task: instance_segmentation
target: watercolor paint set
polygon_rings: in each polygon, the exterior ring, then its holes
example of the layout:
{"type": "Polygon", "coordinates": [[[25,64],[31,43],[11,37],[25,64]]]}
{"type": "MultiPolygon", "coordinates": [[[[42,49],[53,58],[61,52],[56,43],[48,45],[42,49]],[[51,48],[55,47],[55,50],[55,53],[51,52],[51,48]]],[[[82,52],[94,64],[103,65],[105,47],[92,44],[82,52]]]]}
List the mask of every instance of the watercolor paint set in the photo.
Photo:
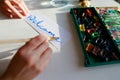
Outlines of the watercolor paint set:
{"type": "Polygon", "coordinates": [[[117,44],[119,49],[120,49],[120,13],[119,8],[115,7],[109,7],[103,8],[105,7],[101,8],[103,7],[99,8],[96,8],[102,19],[106,25],[108,30],[110,31],[111,35],[117,44]]]}
{"type": "MultiPolygon", "coordinates": [[[[90,8],[71,8],[70,13],[71,14],[75,24],[76,29],[78,33],[79,38],[84,52],[85,58],[85,66],[89,67],[92,66],[96,66],[109,64],[120,63],[120,52],[118,43],[116,41],[116,36],[114,39],[113,33],[114,33],[113,29],[110,28],[109,29],[107,24],[109,24],[111,23],[109,17],[108,19],[108,15],[104,16],[105,14],[101,16],[101,14],[99,14],[97,10],[93,7],[88,7],[90,8]],[[107,19],[102,19],[105,18],[106,18],[107,16],[107,19]]],[[[113,25],[115,25],[120,26],[119,24],[120,19],[117,19],[119,20],[113,25]],[[116,24],[117,22],[119,23],[117,24],[116,24]]],[[[117,29],[120,27],[116,28],[115,29],[116,29],[120,30],[120,29],[117,29]]],[[[117,11],[116,14],[118,15],[117,11]]],[[[112,13],[111,10],[110,12],[112,13]]],[[[110,26],[112,26],[111,24],[110,26]]],[[[113,26],[115,27],[117,26],[113,26]]]]}

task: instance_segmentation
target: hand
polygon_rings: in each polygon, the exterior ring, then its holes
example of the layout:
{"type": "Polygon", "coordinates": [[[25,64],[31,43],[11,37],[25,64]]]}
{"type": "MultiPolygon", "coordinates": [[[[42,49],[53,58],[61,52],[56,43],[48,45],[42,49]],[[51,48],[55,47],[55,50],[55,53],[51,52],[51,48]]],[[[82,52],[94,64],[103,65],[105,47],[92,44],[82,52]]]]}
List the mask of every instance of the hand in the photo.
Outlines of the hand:
{"type": "Polygon", "coordinates": [[[28,15],[29,13],[29,11],[25,4],[23,0],[0,0],[0,11],[4,14],[11,18],[23,18],[23,17],[28,15]]]}
{"type": "Polygon", "coordinates": [[[1,80],[31,80],[37,76],[39,74],[43,72],[47,65],[50,59],[51,51],[52,51],[48,44],[48,41],[46,36],[44,35],[39,35],[28,42],[22,47],[21,47],[13,58],[4,74],[3,75],[0,79],[1,80]]]}

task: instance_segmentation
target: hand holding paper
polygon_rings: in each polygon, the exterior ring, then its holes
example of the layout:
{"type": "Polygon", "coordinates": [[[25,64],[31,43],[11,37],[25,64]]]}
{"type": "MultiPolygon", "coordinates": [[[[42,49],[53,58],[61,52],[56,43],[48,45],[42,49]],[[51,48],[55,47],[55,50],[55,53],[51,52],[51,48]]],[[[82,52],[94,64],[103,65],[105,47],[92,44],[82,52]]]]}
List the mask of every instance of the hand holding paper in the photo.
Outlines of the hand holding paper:
{"type": "Polygon", "coordinates": [[[46,36],[42,34],[38,35],[40,36],[35,37],[32,39],[19,49],[11,61],[7,69],[3,75],[4,76],[0,77],[0,80],[33,80],[37,75],[42,73],[45,69],[47,66],[51,56],[52,50],[49,46],[47,39],[47,36],[46,36]]]}

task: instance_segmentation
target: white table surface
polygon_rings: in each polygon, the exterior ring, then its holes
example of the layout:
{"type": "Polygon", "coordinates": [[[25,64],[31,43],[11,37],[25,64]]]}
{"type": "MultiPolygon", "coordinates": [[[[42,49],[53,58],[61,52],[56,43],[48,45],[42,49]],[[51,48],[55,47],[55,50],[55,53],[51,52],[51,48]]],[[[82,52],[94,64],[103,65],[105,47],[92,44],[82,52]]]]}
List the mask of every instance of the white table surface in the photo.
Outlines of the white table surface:
{"type": "MultiPolygon", "coordinates": [[[[70,14],[69,13],[69,9],[75,5],[70,4],[64,7],[57,8],[53,7],[49,7],[49,8],[39,6],[40,3],[37,2],[41,0],[34,0],[34,3],[33,0],[25,0],[31,12],[39,11],[40,12],[47,16],[55,22],[59,24],[67,33],[65,34],[61,32],[62,37],[62,41],[64,42],[61,47],[61,52],[56,54],[53,54],[51,58],[51,60],[46,70],[35,79],[36,80],[120,80],[120,76],[119,78],[120,72],[120,64],[116,64],[108,65],[93,67],[85,67],[84,64],[84,57],[80,42],[76,31],[75,28],[75,24],[74,26],[73,20],[70,14]]],[[[119,6],[120,8],[119,4],[118,4],[112,0],[92,0],[92,5],[97,6],[119,6]]],[[[5,61],[0,61],[0,64],[5,67],[4,67],[1,69],[0,70],[1,74],[4,71],[7,65],[9,62],[9,60],[3,60],[5,61]]]]}

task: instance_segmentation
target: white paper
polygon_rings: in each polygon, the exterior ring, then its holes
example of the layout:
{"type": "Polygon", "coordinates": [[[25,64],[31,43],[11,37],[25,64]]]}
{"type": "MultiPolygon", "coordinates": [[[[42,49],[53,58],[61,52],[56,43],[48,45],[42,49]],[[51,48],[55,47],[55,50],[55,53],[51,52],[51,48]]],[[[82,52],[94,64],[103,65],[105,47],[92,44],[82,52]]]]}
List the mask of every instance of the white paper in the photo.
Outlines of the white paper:
{"type": "Polygon", "coordinates": [[[35,13],[36,14],[32,14],[27,17],[24,19],[34,30],[40,34],[41,33],[43,33],[49,36],[50,37],[59,37],[59,38],[53,41],[50,41],[50,46],[53,48],[54,52],[59,51],[60,51],[61,43],[59,29],[59,25],[57,24],[47,17],[40,13],[39,14],[35,13]]]}

